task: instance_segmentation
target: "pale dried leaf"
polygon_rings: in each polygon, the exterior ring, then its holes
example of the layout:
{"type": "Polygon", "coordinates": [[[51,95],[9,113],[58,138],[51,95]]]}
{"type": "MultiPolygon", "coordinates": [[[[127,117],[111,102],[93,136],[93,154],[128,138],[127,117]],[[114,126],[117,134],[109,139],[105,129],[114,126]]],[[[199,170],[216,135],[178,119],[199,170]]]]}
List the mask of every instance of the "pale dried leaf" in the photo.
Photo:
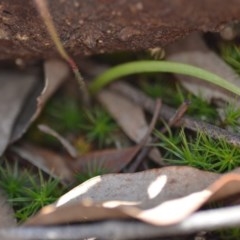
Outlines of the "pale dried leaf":
{"type": "MultiPolygon", "coordinates": [[[[113,91],[103,90],[97,96],[99,101],[105,106],[112,116],[123,130],[130,139],[137,143],[139,143],[142,139],[146,133],[148,129],[148,125],[145,117],[143,109],[138,105],[129,100],[123,96],[113,91]]],[[[161,164],[161,155],[158,149],[154,148],[150,151],[149,156],[156,162],[161,164]]],[[[151,141],[151,138],[148,140],[151,141]]]]}
{"type": "MultiPolygon", "coordinates": [[[[240,87],[240,78],[230,66],[225,63],[223,59],[214,52],[207,47],[199,33],[195,33],[190,35],[189,37],[183,40],[177,42],[171,45],[167,49],[167,55],[166,59],[172,61],[184,63],[199,67],[214,73],[219,76],[233,84],[240,87]]],[[[183,86],[189,91],[195,95],[199,96],[203,99],[207,101],[215,100],[222,100],[226,102],[232,102],[236,100],[236,96],[225,90],[221,88],[216,86],[194,78],[181,75],[175,75],[180,81],[183,86]]],[[[239,100],[235,102],[239,107],[239,100]]]]}

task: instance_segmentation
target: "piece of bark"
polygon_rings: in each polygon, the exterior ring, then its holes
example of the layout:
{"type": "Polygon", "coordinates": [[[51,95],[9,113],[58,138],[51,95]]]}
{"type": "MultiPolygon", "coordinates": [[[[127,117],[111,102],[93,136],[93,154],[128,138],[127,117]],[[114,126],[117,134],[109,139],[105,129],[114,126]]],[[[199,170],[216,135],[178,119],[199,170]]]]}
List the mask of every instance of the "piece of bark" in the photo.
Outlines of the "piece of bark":
{"type": "MultiPolygon", "coordinates": [[[[173,0],[169,1],[165,0],[133,0],[129,1],[125,0],[118,1],[112,0],[90,0],[86,1],[82,0],[69,1],[55,0],[49,1],[49,8],[61,40],[68,51],[72,54],[81,56],[99,53],[112,52],[119,50],[134,50],[145,49],[158,46],[162,46],[185,36],[194,31],[218,31],[223,28],[225,23],[231,22],[235,20],[240,20],[240,0],[230,0],[226,1],[222,0],[194,0],[190,1],[186,0],[173,0]]],[[[18,57],[25,58],[44,58],[58,56],[56,49],[49,36],[32,0],[28,0],[24,1],[24,9],[21,1],[15,0],[0,0],[0,59],[13,59],[18,57]]]]}

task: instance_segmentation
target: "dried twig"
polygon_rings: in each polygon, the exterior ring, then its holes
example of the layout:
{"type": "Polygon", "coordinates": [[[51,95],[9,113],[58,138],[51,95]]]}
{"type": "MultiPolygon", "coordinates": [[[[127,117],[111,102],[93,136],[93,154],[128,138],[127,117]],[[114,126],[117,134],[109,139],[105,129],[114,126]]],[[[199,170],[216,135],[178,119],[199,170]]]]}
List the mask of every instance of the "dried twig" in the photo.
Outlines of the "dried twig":
{"type": "MultiPolygon", "coordinates": [[[[178,122],[178,126],[182,126],[193,131],[198,131],[203,132],[209,136],[215,139],[219,139],[220,138],[225,139],[229,143],[235,146],[240,147],[240,136],[236,134],[231,133],[226,130],[205,122],[197,120],[188,116],[183,116],[178,122]]],[[[141,91],[134,88],[128,84],[121,82],[111,84],[111,88],[127,97],[136,103],[142,106],[147,112],[154,113],[154,100],[147,96],[141,91]]],[[[176,111],[176,110],[168,106],[163,104],[159,116],[159,118],[169,121],[176,111]]]]}
{"type": "Polygon", "coordinates": [[[233,227],[240,226],[240,206],[236,206],[232,207],[226,207],[219,209],[210,210],[197,212],[178,224],[170,226],[154,226],[142,222],[124,221],[109,221],[87,224],[68,226],[44,227],[29,227],[9,228],[0,229],[0,238],[7,240],[13,239],[18,240],[29,240],[60,239],[64,240],[71,239],[84,239],[94,237],[102,239],[113,239],[117,240],[130,239],[147,239],[155,237],[159,237],[188,234],[203,230],[206,231],[221,229],[229,227],[233,227]]]}
{"type": "MultiPolygon", "coordinates": [[[[183,103],[182,103],[173,116],[172,116],[168,122],[169,127],[170,126],[173,126],[178,123],[183,116],[187,110],[189,103],[190,102],[185,102],[183,103]]],[[[152,148],[152,146],[147,146],[143,148],[138,155],[135,161],[132,165],[128,170],[128,172],[135,172],[137,168],[143,160],[149,153],[149,152],[152,148]]],[[[154,143],[158,141],[158,138],[154,136],[151,142],[152,143],[154,143]]],[[[164,127],[161,130],[162,134],[163,133],[168,130],[164,127]]],[[[161,164],[163,167],[165,165],[163,161],[162,160],[161,164]]]]}
{"type": "MultiPolygon", "coordinates": [[[[140,152],[135,160],[128,169],[127,173],[128,172],[135,172],[138,167],[143,160],[148,154],[152,147],[148,146],[145,146],[140,152]]],[[[162,104],[162,101],[159,99],[158,99],[155,104],[155,109],[154,114],[151,125],[149,128],[149,130],[153,131],[154,126],[156,123],[162,104]],[[154,124],[154,125],[152,124],[153,122],[154,124]]]]}
{"type": "MultiPolygon", "coordinates": [[[[189,101],[184,101],[179,107],[171,118],[169,119],[168,124],[169,127],[176,126],[180,123],[179,122],[183,117],[187,110],[190,103],[189,101]]],[[[166,127],[163,127],[161,130],[162,133],[165,133],[167,131],[166,127]]]]}

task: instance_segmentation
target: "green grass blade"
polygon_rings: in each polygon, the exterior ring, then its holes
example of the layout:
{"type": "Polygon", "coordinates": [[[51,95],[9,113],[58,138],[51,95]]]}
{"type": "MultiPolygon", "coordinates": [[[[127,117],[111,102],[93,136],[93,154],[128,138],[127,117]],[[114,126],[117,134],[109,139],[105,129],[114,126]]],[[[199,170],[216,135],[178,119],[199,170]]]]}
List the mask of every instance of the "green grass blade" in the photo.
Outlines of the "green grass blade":
{"type": "Polygon", "coordinates": [[[190,76],[198,78],[221,87],[235,94],[240,96],[240,88],[232,84],[215,74],[200,68],[193,66],[185,64],[173,62],[165,61],[157,61],[150,60],[146,61],[136,61],[123,64],[113,67],[108,70],[96,78],[93,82],[89,87],[89,88],[92,93],[96,93],[98,91],[103,87],[118,78],[133,74],[145,73],[164,72],[181,74],[190,76]]]}

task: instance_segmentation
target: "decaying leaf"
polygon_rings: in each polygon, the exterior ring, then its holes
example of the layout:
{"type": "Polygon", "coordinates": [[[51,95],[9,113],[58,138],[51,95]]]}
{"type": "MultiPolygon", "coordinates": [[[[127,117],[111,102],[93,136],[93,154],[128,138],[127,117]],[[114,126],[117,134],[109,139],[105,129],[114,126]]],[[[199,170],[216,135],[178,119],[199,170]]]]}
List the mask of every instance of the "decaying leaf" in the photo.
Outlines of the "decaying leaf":
{"type": "MultiPolygon", "coordinates": [[[[137,143],[139,143],[142,139],[146,133],[148,129],[148,125],[145,117],[143,109],[138,105],[131,101],[125,98],[121,95],[113,91],[107,90],[103,90],[97,96],[99,101],[105,106],[112,116],[123,130],[130,139],[137,143]]],[[[150,151],[149,156],[156,162],[161,164],[161,155],[159,151],[155,148],[150,151]]],[[[151,138],[148,140],[151,141],[151,138]]]]}
{"type": "MultiPolygon", "coordinates": [[[[224,60],[214,52],[207,47],[199,33],[194,33],[196,34],[192,34],[187,38],[171,45],[167,49],[167,60],[189,64],[208,70],[214,73],[237,86],[240,87],[240,78],[232,68],[224,62],[224,60]]],[[[240,106],[234,95],[225,90],[218,87],[193,78],[181,75],[175,75],[180,81],[183,86],[189,91],[195,95],[199,96],[207,101],[216,100],[222,100],[226,102],[235,102],[240,106]]]]}
{"type": "Polygon", "coordinates": [[[189,167],[174,167],[166,167],[159,169],[155,169],[133,174],[112,174],[100,176],[91,179],[80,185],[64,195],[55,203],[44,208],[35,216],[28,220],[26,224],[32,225],[43,224],[56,224],[69,222],[102,220],[116,218],[133,218],[156,225],[169,225],[178,223],[185,219],[205,203],[211,201],[215,201],[240,192],[240,178],[239,169],[227,174],[219,174],[202,171],[189,167]]]}

